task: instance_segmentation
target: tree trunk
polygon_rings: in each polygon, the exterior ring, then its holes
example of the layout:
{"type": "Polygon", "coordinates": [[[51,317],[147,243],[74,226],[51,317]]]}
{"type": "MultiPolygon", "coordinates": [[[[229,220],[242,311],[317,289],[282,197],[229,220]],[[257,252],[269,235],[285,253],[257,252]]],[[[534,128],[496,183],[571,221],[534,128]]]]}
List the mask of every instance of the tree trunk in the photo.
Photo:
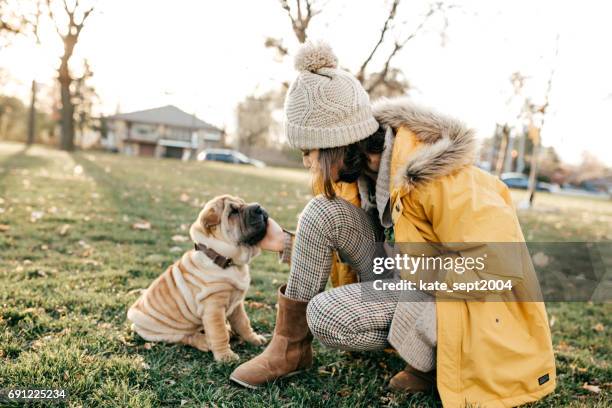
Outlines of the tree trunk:
{"type": "Polygon", "coordinates": [[[36,123],[36,111],[35,107],[36,99],[36,92],[37,92],[35,80],[32,80],[31,91],[31,97],[29,113],[28,122],[28,126],[27,145],[32,145],[35,139],[36,123]]]}
{"type": "Polygon", "coordinates": [[[74,106],[72,102],[72,97],[70,87],[72,80],[68,66],[68,61],[72,52],[72,46],[69,51],[66,51],[61,63],[59,70],[59,79],[61,91],[61,125],[60,148],[61,150],[70,151],[74,150],[74,139],[75,135],[74,122],[74,106]]]}
{"type": "Polygon", "coordinates": [[[71,96],[69,87],[69,83],[61,83],[61,101],[62,105],[61,110],[61,128],[60,149],[63,150],[70,151],[74,150],[74,138],[75,134],[74,127],[74,107],[71,100],[71,96]]]}
{"type": "Polygon", "coordinates": [[[525,168],[525,152],[527,133],[523,127],[520,134],[518,142],[519,142],[518,149],[517,162],[517,166],[516,171],[522,174],[525,168]]]}
{"type": "Polygon", "coordinates": [[[503,172],[511,172],[513,169],[514,156],[513,158],[514,145],[516,137],[516,133],[513,129],[512,131],[508,133],[508,140],[506,150],[503,167],[503,172]]]}
{"type": "Polygon", "coordinates": [[[536,178],[540,146],[540,130],[533,125],[529,130],[531,138],[533,142],[533,146],[529,178],[529,207],[533,207],[536,191],[537,182],[536,178]]]}
{"type": "Polygon", "coordinates": [[[500,143],[500,147],[498,152],[498,156],[495,170],[495,174],[499,177],[502,174],[504,165],[506,158],[508,148],[509,138],[509,128],[505,125],[503,125],[501,134],[502,138],[500,143]]]}

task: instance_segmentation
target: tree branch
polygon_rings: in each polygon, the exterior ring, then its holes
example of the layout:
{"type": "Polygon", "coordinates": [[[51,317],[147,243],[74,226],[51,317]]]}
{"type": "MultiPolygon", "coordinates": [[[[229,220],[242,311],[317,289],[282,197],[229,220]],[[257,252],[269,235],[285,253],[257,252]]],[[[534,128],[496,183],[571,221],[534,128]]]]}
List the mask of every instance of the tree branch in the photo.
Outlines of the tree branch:
{"type": "Polygon", "coordinates": [[[0,32],[3,31],[7,31],[14,34],[18,34],[21,32],[20,28],[16,27],[14,27],[11,25],[5,22],[0,20],[0,32]]]}
{"type": "Polygon", "coordinates": [[[382,43],[387,32],[389,27],[390,22],[395,18],[397,8],[399,4],[400,0],[394,0],[388,16],[381,30],[380,35],[378,41],[368,56],[362,64],[356,76],[359,81],[363,83],[365,75],[365,70],[367,66],[382,43]]]}
{"type": "Polygon", "coordinates": [[[305,3],[306,13],[305,17],[302,8],[302,0],[296,0],[297,16],[293,16],[291,8],[287,0],[280,0],[281,7],[286,11],[292,25],[292,28],[299,42],[304,43],[307,39],[306,31],[313,17],[320,13],[320,10],[313,10],[313,0],[303,0],[305,3]]]}
{"type": "Polygon", "coordinates": [[[76,35],[78,36],[83,27],[85,22],[94,9],[93,5],[91,8],[86,11],[85,12],[82,19],[80,23],[76,25],[77,31],[76,30],[76,35]]]}
{"type": "Polygon", "coordinates": [[[394,47],[384,63],[383,68],[374,82],[373,82],[366,87],[366,91],[369,93],[375,89],[376,87],[385,82],[390,66],[392,60],[400,50],[422,30],[429,19],[434,15],[436,11],[441,9],[441,3],[439,3],[435,6],[432,6],[426,14],[421,22],[412,33],[407,36],[402,42],[395,42],[394,47]]]}

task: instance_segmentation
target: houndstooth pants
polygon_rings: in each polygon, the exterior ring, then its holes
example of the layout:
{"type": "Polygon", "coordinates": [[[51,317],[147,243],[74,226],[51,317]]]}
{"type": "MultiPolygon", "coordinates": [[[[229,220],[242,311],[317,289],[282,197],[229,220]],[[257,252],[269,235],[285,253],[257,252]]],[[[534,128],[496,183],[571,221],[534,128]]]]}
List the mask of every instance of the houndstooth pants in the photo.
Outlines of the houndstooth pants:
{"type": "MultiPolygon", "coordinates": [[[[390,273],[379,275],[373,274],[372,265],[373,257],[385,255],[381,244],[382,232],[376,221],[363,210],[339,198],[330,200],[322,196],[317,196],[309,202],[301,214],[292,252],[291,270],[285,293],[289,298],[309,302],[307,309],[307,322],[314,336],[327,346],[346,350],[361,351],[382,349],[389,345],[387,338],[399,298],[397,292],[383,291],[376,295],[377,302],[370,298],[367,302],[362,299],[362,290],[372,285],[358,283],[341,286],[324,292],[332,266],[332,251],[338,251],[342,259],[355,269],[361,282],[379,279],[390,278],[390,273]]],[[[403,293],[401,302],[410,301],[403,293]]]]}

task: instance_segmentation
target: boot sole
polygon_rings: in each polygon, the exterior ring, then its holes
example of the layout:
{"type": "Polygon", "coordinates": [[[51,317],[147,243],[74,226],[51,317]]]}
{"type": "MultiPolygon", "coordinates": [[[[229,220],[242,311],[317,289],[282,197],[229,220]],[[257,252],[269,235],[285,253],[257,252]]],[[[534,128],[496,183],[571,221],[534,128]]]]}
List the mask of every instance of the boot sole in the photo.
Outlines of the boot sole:
{"type": "MultiPolygon", "coordinates": [[[[260,385],[256,385],[250,384],[234,377],[230,375],[230,381],[232,381],[246,388],[253,389],[257,389],[261,386],[260,385]]],[[[301,369],[303,370],[297,370],[277,378],[277,379],[281,379],[291,377],[301,373],[306,369],[301,369]]]]}

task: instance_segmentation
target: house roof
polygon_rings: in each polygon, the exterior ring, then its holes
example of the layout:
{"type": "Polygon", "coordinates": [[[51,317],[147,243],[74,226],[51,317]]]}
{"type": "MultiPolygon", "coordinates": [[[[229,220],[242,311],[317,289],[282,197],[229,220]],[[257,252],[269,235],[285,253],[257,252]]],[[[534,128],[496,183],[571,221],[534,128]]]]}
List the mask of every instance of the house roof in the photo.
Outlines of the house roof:
{"type": "Polygon", "coordinates": [[[193,129],[211,130],[221,132],[220,129],[198,118],[194,115],[187,113],[173,105],[169,105],[161,107],[127,113],[116,114],[108,118],[112,120],[123,120],[133,122],[182,127],[193,129]]]}

